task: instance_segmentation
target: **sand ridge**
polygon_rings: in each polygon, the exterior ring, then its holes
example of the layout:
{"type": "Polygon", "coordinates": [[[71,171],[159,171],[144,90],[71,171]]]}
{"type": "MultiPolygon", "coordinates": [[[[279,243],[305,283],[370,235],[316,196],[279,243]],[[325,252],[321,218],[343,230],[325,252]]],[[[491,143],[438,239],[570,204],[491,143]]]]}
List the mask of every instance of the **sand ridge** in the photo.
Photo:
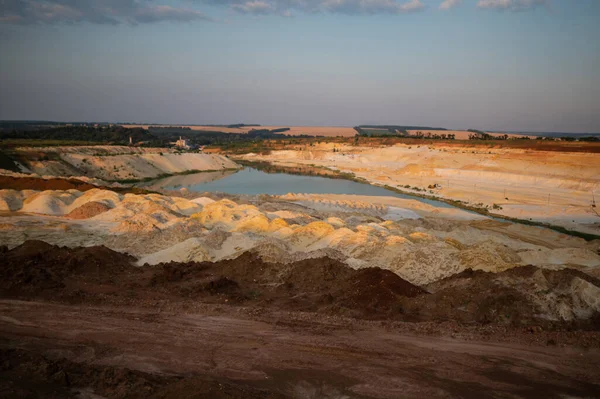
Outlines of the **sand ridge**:
{"type": "Polygon", "coordinates": [[[178,153],[171,149],[116,146],[79,146],[69,147],[17,148],[17,152],[22,158],[27,160],[27,168],[36,175],[78,177],[83,176],[105,180],[122,180],[155,178],[164,175],[183,173],[193,170],[198,171],[214,171],[232,169],[238,169],[239,165],[224,156],[213,154],[191,153],[178,153]],[[42,158],[38,154],[45,154],[42,158]]]}

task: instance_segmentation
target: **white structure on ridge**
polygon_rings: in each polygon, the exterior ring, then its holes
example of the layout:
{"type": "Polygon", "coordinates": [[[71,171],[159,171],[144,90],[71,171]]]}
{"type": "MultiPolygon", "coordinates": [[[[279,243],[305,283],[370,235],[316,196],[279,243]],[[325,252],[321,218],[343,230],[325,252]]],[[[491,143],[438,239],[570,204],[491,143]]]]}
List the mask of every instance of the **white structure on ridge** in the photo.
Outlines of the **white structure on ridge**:
{"type": "Polygon", "coordinates": [[[175,145],[176,147],[188,150],[192,148],[191,147],[188,140],[187,139],[183,139],[180,135],[180,137],[178,141],[176,141],[175,145]]]}

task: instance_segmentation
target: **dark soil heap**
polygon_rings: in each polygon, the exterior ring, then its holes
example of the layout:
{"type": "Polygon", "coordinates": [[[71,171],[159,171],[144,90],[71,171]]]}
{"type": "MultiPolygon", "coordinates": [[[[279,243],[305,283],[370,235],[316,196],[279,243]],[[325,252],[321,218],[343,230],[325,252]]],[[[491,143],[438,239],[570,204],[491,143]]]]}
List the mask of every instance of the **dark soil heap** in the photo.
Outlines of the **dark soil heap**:
{"type": "Polygon", "coordinates": [[[155,306],[162,301],[176,307],[200,303],[214,303],[316,312],[360,318],[412,321],[453,321],[464,324],[490,324],[520,326],[537,325],[593,329],[600,328],[600,318],[597,312],[589,318],[568,322],[545,315],[541,303],[546,295],[551,294],[565,306],[581,306],[570,296],[572,282],[578,277],[600,288],[599,281],[579,271],[569,269],[553,271],[527,266],[496,274],[469,270],[422,288],[409,283],[391,271],[378,268],[353,269],[338,261],[326,257],[299,261],[289,264],[268,263],[250,251],[235,259],[212,262],[169,263],[153,266],[135,267],[135,258],[103,247],[75,248],[57,247],[38,241],[29,241],[14,249],[0,248],[0,297],[27,299],[41,298],[80,303],[105,303],[118,305],[155,306]]]}
{"type": "Polygon", "coordinates": [[[112,187],[108,188],[91,184],[74,178],[55,178],[45,179],[38,177],[24,177],[0,176],[0,189],[25,190],[34,190],[38,191],[53,190],[69,190],[74,189],[84,192],[95,188],[106,189],[120,193],[146,194],[152,192],[144,189],[132,187],[112,187]]]}
{"type": "Polygon", "coordinates": [[[97,186],[75,179],[67,179],[57,178],[45,179],[34,177],[22,177],[0,176],[0,189],[27,190],[36,190],[40,191],[49,190],[66,190],[75,189],[81,191],[86,191],[97,187],[97,186]]]}
{"type": "Polygon", "coordinates": [[[42,241],[28,241],[10,251],[5,250],[0,255],[3,261],[0,270],[0,293],[4,296],[52,296],[58,294],[67,294],[74,288],[68,286],[69,282],[92,282],[108,284],[115,284],[126,275],[139,274],[140,270],[131,265],[135,258],[111,250],[105,247],[71,248],[53,246],[42,241]]]}

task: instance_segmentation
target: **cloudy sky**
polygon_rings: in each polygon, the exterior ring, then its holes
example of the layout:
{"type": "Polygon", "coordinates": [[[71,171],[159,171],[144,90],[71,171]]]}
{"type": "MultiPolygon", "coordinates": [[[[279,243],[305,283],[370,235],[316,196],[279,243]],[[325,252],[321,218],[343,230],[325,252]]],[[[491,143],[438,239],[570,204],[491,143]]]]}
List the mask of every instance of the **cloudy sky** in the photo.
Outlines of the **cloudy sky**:
{"type": "Polygon", "coordinates": [[[600,132],[600,0],[163,0],[0,0],[0,119],[24,119],[217,124],[238,122],[283,125],[313,125],[400,124],[524,131],[600,132]]]}

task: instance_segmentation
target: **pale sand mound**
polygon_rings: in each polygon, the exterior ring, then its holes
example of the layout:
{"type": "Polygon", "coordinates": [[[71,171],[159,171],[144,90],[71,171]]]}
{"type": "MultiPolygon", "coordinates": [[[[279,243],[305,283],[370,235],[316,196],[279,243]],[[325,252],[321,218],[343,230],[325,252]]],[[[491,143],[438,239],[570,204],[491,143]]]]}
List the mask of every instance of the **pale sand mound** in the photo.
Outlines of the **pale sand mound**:
{"type": "Polygon", "coordinates": [[[5,190],[0,190],[0,211],[17,211],[21,209],[23,204],[23,196],[22,192],[14,190],[9,190],[3,189],[5,190]]]}
{"type": "Polygon", "coordinates": [[[270,222],[268,217],[260,211],[256,206],[250,205],[238,205],[232,201],[225,199],[205,205],[201,212],[192,215],[193,218],[198,220],[202,225],[208,228],[213,228],[218,227],[230,231],[249,231],[264,232],[270,230],[270,222]]]}
{"type": "Polygon", "coordinates": [[[199,262],[211,260],[210,256],[205,248],[203,241],[197,238],[192,238],[158,252],[142,258],[138,261],[138,265],[155,265],[160,263],[175,262],[199,262]]]}
{"type": "Polygon", "coordinates": [[[497,273],[511,268],[522,260],[515,251],[505,246],[496,244],[490,241],[487,241],[482,243],[474,245],[460,252],[460,259],[461,263],[469,265],[470,269],[489,271],[497,273]]]}
{"type": "Polygon", "coordinates": [[[589,267],[600,267],[600,254],[587,249],[563,248],[551,249],[553,250],[546,249],[542,250],[521,252],[518,254],[521,258],[523,264],[563,265],[574,264],[589,267]]]}
{"type": "Polygon", "coordinates": [[[156,231],[161,230],[161,223],[157,221],[155,217],[149,215],[143,214],[137,214],[120,222],[118,226],[111,231],[118,233],[133,233],[152,232],[156,231]]]}
{"type": "Polygon", "coordinates": [[[78,207],[71,211],[66,217],[72,219],[87,219],[98,215],[112,209],[103,203],[92,201],[78,207]]]}
{"type": "Polygon", "coordinates": [[[574,278],[571,284],[571,294],[578,306],[575,308],[580,311],[576,311],[576,318],[585,318],[589,316],[591,312],[587,309],[590,308],[600,313],[600,287],[593,284],[580,278],[574,278]]]}
{"type": "Polygon", "coordinates": [[[216,202],[212,199],[207,197],[201,197],[191,200],[191,202],[192,202],[202,206],[204,206],[216,202]]]}
{"type": "Polygon", "coordinates": [[[34,194],[24,200],[21,210],[23,212],[35,213],[49,215],[63,215],[67,212],[67,207],[79,196],[83,193],[75,190],[70,190],[68,191],[46,191],[34,194]]]}
{"type": "Polygon", "coordinates": [[[71,208],[74,209],[86,203],[91,201],[101,203],[105,205],[110,208],[115,208],[122,200],[124,196],[115,192],[107,190],[99,189],[94,189],[86,191],[71,204],[71,208]]]}

